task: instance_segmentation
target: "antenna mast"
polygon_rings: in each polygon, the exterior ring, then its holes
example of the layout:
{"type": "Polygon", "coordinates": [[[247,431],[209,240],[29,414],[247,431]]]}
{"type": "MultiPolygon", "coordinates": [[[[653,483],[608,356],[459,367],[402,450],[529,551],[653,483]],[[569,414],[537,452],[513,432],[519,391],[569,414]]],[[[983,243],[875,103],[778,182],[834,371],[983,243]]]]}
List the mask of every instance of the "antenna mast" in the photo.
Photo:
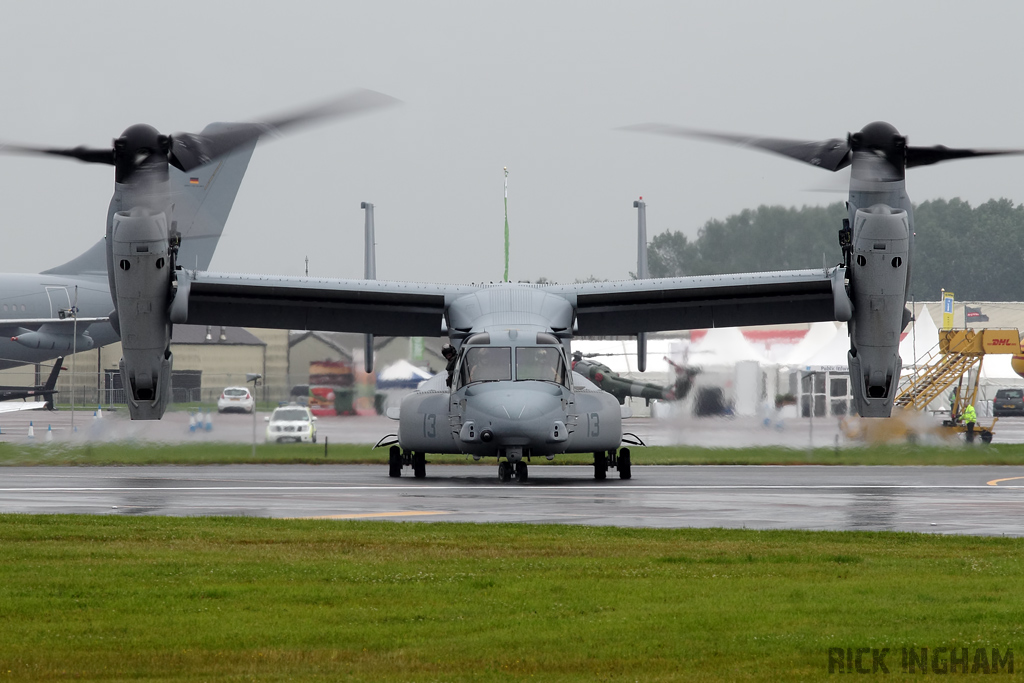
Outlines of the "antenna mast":
{"type": "MultiPolygon", "coordinates": [[[[649,272],[647,254],[646,221],[646,204],[641,196],[639,200],[633,202],[633,207],[638,209],[638,234],[637,279],[646,279],[650,277],[649,272]]],[[[637,370],[642,373],[646,371],[647,349],[647,337],[646,332],[637,332],[637,370]]]]}
{"type": "Polygon", "coordinates": [[[509,282],[509,229],[507,203],[508,191],[508,172],[507,167],[504,167],[504,207],[505,213],[504,236],[504,282],[509,282]]]}

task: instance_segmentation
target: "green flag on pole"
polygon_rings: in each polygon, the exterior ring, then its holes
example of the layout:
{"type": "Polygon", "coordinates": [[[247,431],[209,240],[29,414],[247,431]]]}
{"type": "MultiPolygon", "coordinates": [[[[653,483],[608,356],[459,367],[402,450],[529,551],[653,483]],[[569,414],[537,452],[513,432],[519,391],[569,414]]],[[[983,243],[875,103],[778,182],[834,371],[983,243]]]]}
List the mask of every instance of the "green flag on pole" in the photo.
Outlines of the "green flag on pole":
{"type": "Polygon", "coordinates": [[[507,205],[508,183],[508,171],[506,166],[504,172],[505,179],[504,184],[504,204],[505,214],[504,237],[504,282],[509,282],[509,230],[507,205]]]}

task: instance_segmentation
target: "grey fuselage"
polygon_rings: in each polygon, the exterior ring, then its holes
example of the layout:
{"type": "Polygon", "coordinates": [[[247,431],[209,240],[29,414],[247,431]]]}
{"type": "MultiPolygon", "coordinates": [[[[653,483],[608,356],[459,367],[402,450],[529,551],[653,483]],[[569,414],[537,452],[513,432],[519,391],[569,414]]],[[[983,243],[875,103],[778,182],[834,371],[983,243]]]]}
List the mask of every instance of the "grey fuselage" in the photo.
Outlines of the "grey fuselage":
{"type": "Polygon", "coordinates": [[[572,371],[567,356],[573,316],[572,308],[564,298],[533,287],[504,286],[488,288],[456,298],[448,307],[448,325],[459,353],[450,389],[442,373],[402,401],[400,412],[399,445],[407,451],[427,453],[464,453],[479,457],[504,457],[513,462],[532,456],[552,456],[565,452],[587,453],[617,450],[622,439],[621,413],[618,401],[572,371]]]}
{"type": "MultiPolygon", "coordinates": [[[[71,352],[72,332],[67,322],[61,323],[61,334],[44,324],[36,331],[13,324],[4,324],[5,320],[57,318],[60,311],[69,309],[75,301],[77,287],[78,318],[104,317],[109,315],[113,306],[105,274],[94,276],[74,276],[54,274],[7,274],[0,274],[0,327],[3,331],[0,341],[0,368],[8,368],[29,363],[43,362],[71,352]],[[32,334],[40,344],[36,347],[13,341],[11,337],[20,336],[24,341],[26,334],[32,334]]],[[[118,336],[108,322],[78,323],[78,342],[74,350],[86,350],[118,341],[118,336]]]]}

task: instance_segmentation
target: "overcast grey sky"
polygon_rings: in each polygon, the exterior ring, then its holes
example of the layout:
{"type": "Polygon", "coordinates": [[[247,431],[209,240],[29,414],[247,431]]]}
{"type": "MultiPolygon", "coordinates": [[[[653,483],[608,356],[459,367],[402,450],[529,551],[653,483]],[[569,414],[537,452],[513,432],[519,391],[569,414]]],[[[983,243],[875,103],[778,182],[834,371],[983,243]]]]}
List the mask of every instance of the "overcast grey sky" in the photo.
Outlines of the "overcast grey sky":
{"type": "MultiPolygon", "coordinates": [[[[211,268],[217,270],[301,275],[308,254],[312,276],[362,277],[362,200],[376,203],[378,278],[452,282],[498,280],[502,272],[502,166],[510,168],[511,279],[625,278],[636,267],[634,198],[647,199],[650,236],[671,229],[694,235],[706,221],[765,203],[791,205],[828,203],[844,195],[806,191],[837,184],[832,174],[767,155],[703,143],[615,131],[615,127],[652,121],[771,136],[816,139],[839,137],[876,119],[891,121],[917,145],[1024,147],[1023,2],[904,2],[326,2],[94,2],[6,3],[0,28],[0,68],[4,72],[0,139],[38,144],[105,145],[131,123],[147,122],[166,132],[197,131],[213,120],[252,120],[360,87],[380,90],[405,103],[377,114],[302,132],[258,146],[211,268]]],[[[75,256],[100,238],[113,182],[112,168],[59,160],[0,157],[0,271],[38,272],[75,256]]],[[[997,196],[1023,201],[1024,157],[956,162],[910,171],[907,185],[914,201],[959,196],[977,204],[997,196]]]]}

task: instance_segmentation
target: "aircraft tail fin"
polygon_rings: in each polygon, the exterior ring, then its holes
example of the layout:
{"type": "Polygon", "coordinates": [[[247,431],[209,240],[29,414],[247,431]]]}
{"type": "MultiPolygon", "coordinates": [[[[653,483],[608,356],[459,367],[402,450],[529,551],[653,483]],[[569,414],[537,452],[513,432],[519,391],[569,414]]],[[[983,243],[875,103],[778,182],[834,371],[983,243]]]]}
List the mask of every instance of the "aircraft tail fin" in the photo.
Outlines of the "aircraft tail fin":
{"type": "Polygon", "coordinates": [[[64,356],[59,356],[54,360],[54,364],[50,374],[40,393],[45,394],[52,394],[55,390],[56,385],[59,374],[62,368],[62,364],[64,360],[64,356]]]}
{"type": "MultiPolygon", "coordinates": [[[[252,142],[237,149],[232,153],[185,173],[173,167],[169,169],[172,206],[172,224],[182,236],[177,262],[185,268],[208,269],[256,144],[255,138],[252,142]]],[[[46,274],[107,276],[106,244],[102,239],[85,252],[67,263],[42,272],[46,274]]],[[[204,128],[203,133],[220,132],[242,124],[214,123],[204,128]]]]}

